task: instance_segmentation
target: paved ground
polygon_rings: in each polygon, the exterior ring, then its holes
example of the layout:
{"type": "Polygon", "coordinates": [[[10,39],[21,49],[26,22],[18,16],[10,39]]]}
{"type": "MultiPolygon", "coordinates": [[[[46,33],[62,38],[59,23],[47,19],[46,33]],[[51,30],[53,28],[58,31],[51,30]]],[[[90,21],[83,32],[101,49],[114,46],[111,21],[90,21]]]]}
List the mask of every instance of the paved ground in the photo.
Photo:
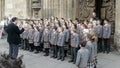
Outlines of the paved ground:
{"type": "MultiPolygon", "coordinates": [[[[61,62],[63,61],[59,61],[55,59],[53,59],[49,57],[45,57],[44,58],[43,53],[37,54],[36,56],[36,54],[21,50],[20,51],[19,55],[23,54],[24,55],[24,59],[23,59],[26,65],[26,68],[76,68],[76,66],[74,64],[70,63],[68,63],[69,58],[68,57],[64,60],[66,61],[61,62]]],[[[98,55],[98,63],[97,67],[100,68],[120,68],[120,54],[118,52],[114,51],[112,53],[108,54],[102,54],[102,53],[98,55]]],[[[6,41],[6,39],[2,39],[4,40],[0,40],[0,52],[4,52],[8,53],[8,45],[6,41]]]]}

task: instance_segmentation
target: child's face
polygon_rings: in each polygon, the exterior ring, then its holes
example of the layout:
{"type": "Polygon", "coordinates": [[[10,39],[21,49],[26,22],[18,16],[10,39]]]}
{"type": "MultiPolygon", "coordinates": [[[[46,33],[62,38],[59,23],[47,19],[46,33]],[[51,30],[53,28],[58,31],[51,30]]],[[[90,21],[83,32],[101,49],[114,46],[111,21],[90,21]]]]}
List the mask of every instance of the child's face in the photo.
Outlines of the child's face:
{"type": "Polygon", "coordinates": [[[107,24],[108,23],[105,19],[104,22],[104,24],[107,24]]]}
{"type": "Polygon", "coordinates": [[[53,32],[55,32],[55,29],[53,29],[53,32]]]}
{"type": "Polygon", "coordinates": [[[66,28],[64,24],[63,26],[64,30],[66,28]]]}
{"type": "Polygon", "coordinates": [[[88,28],[92,28],[92,24],[90,24],[89,23],[88,28]]]}
{"type": "Polygon", "coordinates": [[[62,32],[61,28],[59,28],[59,32],[62,32]]]}

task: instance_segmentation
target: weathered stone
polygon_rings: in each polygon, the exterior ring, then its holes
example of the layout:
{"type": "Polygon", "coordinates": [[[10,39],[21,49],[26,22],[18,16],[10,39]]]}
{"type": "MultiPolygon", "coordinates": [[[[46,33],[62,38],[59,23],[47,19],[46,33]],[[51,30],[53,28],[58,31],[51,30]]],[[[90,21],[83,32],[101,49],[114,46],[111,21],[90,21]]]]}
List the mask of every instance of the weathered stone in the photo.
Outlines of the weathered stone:
{"type": "Polygon", "coordinates": [[[4,16],[4,10],[5,4],[5,0],[0,0],[0,20],[2,20],[4,16]]]}
{"type": "Polygon", "coordinates": [[[120,53],[120,22],[119,24],[120,20],[119,17],[120,19],[120,0],[116,0],[116,16],[115,21],[116,19],[115,28],[115,41],[114,39],[116,46],[117,44],[117,48],[119,51],[120,53]]]}
{"type": "Polygon", "coordinates": [[[16,0],[5,0],[5,16],[8,16],[10,14],[14,16],[16,16],[20,18],[26,18],[27,16],[27,3],[26,2],[28,1],[24,0],[18,0],[20,1],[16,0]]]}

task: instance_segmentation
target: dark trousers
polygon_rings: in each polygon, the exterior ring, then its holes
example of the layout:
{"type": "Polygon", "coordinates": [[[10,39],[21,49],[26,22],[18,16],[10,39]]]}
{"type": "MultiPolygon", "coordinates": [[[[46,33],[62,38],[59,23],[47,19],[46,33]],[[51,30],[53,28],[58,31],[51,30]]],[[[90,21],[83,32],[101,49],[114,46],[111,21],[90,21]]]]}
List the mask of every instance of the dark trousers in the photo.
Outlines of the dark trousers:
{"type": "Polygon", "coordinates": [[[58,49],[58,58],[63,60],[65,56],[64,51],[65,51],[63,46],[59,46],[58,49]]]}
{"type": "Polygon", "coordinates": [[[40,51],[43,51],[43,48],[44,44],[42,43],[40,43],[40,51]]]}
{"type": "Polygon", "coordinates": [[[102,52],[103,50],[102,38],[98,38],[98,52],[102,52]]]}
{"type": "Polygon", "coordinates": [[[21,49],[24,49],[24,41],[21,37],[21,49]]]}
{"type": "Polygon", "coordinates": [[[110,51],[110,39],[104,39],[104,53],[106,50],[108,54],[110,51]]]}
{"type": "Polygon", "coordinates": [[[34,46],[36,51],[39,52],[40,50],[40,46],[34,46]]]}
{"type": "Polygon", "coordinates": [[[19,49],[19,45],[11,44],[9,44],[9,56],[10,56],[15,59],[17,58],[19,49]]]}
{"type": "Polygon", "coordinates": [[[34,51],[34,43],[29,43],[30,49],[32,51],[34,51]]]}
{"type": "Polygon", "coordinates": [[[78,48],[72,47],[71,48],[71,59],[75,64],[77,55],[78,48]]]}
{"type": "Polygon", "coordinates": [[[64,49],[65,51],[64,50],[65,58],[69,52],[70,46],[69,42],[66,42],[65,45],[64,49]]]}
{"type": "Polygon", "coordinates": [[[45,48],[45,54],[48,55],[49,55],[49,48],[45,48]]]}
{"type": "Polygon", "coordinates": [[[57,57],[58,50],[58,46],[56,45],[54,45],[53,48],[53,57],[57,57]]]}
{"type": "Polygon", "coordinates": [[[25,50],[29,50],[29,44],[27,39],[25,39],[24,42],[24,48],[25,50]]]}

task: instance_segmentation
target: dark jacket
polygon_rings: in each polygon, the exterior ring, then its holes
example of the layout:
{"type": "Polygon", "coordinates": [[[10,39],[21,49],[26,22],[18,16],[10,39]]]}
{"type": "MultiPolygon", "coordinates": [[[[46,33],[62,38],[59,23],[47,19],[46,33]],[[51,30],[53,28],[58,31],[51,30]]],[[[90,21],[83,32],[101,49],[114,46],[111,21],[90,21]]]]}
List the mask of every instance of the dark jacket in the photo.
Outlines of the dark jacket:
{"type": "Polygon", "coordinates": [[[18,27],[18,25],[17,27],[14,23],[10,23],[7,27],[6,31],[8,34],[7,40],[9,44],[13,44],[17,45],[20,44],[21,40],[20,42],[20,34],[24,32],[24,29],[22,27],[21,31],[18,27]]]}

